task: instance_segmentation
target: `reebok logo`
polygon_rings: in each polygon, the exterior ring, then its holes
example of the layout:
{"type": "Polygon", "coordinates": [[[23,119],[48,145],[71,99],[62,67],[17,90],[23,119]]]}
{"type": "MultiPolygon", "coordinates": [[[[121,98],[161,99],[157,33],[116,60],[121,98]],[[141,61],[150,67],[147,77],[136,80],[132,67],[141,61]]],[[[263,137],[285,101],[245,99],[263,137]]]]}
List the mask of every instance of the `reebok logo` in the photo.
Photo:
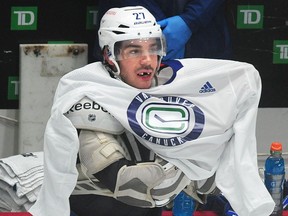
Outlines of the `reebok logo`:
{"type": "MultiPolygon", "coordinates": [[[[97,103],[93,101],[88,101],[83,103],[79,102],[73,105],[66,113],[68,115],[69,113],[78,112],[76,111],[81,111],[82,109],[87,110],[102,110],[104,112],[109,112],[106,110],[97,103]]],[[[88,117],[90,118],[90,119],[94,117],[92,116],[88,117]]]]}
{"type": "Polygon", "coordinates": [[[214,92],[217,90],[211,85],[211,83],[207,81],[201,88],[199,91],[199,93],[203,93],[214,92]]]}

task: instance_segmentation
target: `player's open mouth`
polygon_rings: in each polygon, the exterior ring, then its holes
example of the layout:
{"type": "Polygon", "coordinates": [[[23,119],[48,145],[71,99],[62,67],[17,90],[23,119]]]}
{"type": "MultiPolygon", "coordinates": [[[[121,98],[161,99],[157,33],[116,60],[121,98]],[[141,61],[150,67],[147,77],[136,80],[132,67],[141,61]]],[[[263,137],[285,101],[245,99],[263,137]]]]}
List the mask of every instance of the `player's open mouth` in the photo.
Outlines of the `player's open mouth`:
{"type": "Polygon", "coordinates": [[[150,76],[151,74],[151,72],[141,72],[143,73],[138,73],[138,76],[144,77],[145,76],[150,76]]]}

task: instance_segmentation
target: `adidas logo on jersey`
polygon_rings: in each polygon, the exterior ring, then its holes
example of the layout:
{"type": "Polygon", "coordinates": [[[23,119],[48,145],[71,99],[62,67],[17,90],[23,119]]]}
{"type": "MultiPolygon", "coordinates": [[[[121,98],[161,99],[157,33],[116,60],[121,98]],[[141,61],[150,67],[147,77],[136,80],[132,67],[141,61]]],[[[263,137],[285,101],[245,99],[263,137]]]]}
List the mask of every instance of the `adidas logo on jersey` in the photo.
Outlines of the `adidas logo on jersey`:
{"type": "Polygon", "coordinates": [[[201,88],[199,91],[199,93],[203,93],[214,92],[217,90],[210,84],[211,83],[207,81],[201,88]]]}

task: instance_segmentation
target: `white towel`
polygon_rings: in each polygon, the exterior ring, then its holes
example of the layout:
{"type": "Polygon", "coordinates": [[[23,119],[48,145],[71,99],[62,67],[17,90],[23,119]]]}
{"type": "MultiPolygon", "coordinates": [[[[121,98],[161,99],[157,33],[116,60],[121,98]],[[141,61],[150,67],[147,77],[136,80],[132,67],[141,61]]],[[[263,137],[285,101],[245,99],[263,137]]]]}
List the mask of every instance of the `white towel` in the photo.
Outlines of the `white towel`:
{"type": "Polygon", "coordinates": [[[26,211],[27,211],[33,206],[34,202],[26,202],[23,206],[23,207],[25,210],[26,211]]]}
{"type": "Polygon", "coordinates": [[[43,179],[44,175],[43,169],[42,171],[38,172],[35,174],[28,176],[30,177],[25,177],[25,179],[20,179],[22,178],[14,177],[17,179],[17,183],[16,184],[20,187],[26,187],[28,188],[35,184],[34,183],[39,181],[39,179],[43,179]]]}
{"type": "Polygon", "coordinates": [[[17,178],[18,178],[22,181],[24,181],[31,178],[31,176],[37,175],[38,174],[42,174],[42,176],[44,171],[43,169],[43,165],[39,166],[36,166],[32,168],[32,169],[27,172],[17,176],[17,178]]]}
{"type": "Polygon", "coordinates": [[[11,156],[3,159],[1,159],[1,161],[9,166],[17,176],[26,175],[32,174],[30,173],[33,172],[35,167],[43,166],[43,152],[32,152],[34,153],[29,153],[11,156]]]}
{"type": "Polygon", "coordinates": [[[31,191],[26,194],[25,195],[30,202],[34,202],[36,201],[41,188],[41,185],[43,184],[41,184],[32,191],[31,191]]]}
{"type": "Polygon", "coordinates": [[[11,210],[11,211],[16,212],[22,211],[24,209],[16,203],[10,196],[7,191],[5,191],[2,189],[0,189],[0,195],[1,193],[0,199],[2,202],[2,204],[5,203],[7,207],[8,206],[11,210]]]}
{"type": "Polygon", "coordinates": [[[2,165],[0,162],[0,180],[1,180],[7,183],[12,186],[16,184],[17,183],[17,179],[10,176],[11,172],[10,175],[4,167],[6,166],[7,169],[8,166],[2,163],[2,165]]]}
{"type": "Polygon", "coordinates": [[[9,165],[8,165],[2,161],[0,161],[0,166],[3,171],[3,172],[7,173],[9,177],[14,178],[16,176],[12,169],[11,169],[9,165]]]}
{"type": "Polygon", "coordinates": [[[1,159],[0,162],[0,179],[6,182],[12,186],[16,185],[18,190],[20,190],[19,194],[22,196],[31,190],[39,186],[39,180],[43,179],[44,175],[43,170],[43,152],[32,153],[26,154],[16,155],[1,159]],[[32,186],[35,182],[36,186],[32,186]]]}
{"type": "Polygon", "coordinates": [[[35,179],[32,184],[20,185],[20,183],[16,183],[16,192],[17,196],[21,197],[25,195],[30,192],[31,192],[38,187],[42,185],[43,181],[43,177],[42,177],[35,179]]]}
{"type": "Polygon", "coordinates": [[[20,206],[27,202],[28,202],[28,198],[25,196],[21,197],[21,198],[16,195],[16,191],[14,191],[12,186],[11,186],[5,182],[4,181],[0,181],[0,188],[7,192],[8,192],[9,196],[12,198],[15,203],[20,206]]]}
{"type": "Polygon", "coordinates": [[[12,208],[4,201],[0,198],[0,212],[11,212],[12,210],[12,208]]]}
{"type": "MultiPolygon", "coordinates": [[[[35,201],[37,197],[36,197],[34,192],[33,194],[33,190],[37,188],[42,185],[43,181],[44,175],[43,169],[34,175],[30,176],[30,180],[28,177],[26,180],[27,181],[21,181],[21,179],[17,178],[18,177],[12,178],[4,171],[6,170],[0,168],[0,180],[1,180],[6,183],[11,187],[15,187],[15,192],[18,197],[21,198],[25,195],[27,195],[27,197],[31,202],[35,201]]],[[[38,188],[37,191],[39,190],[38,188]]]]}
{"type": "MultiPolygon", "coordinates": [[[[8,211],[6,208],[2,208],[1,203],[1,199],[0,201],[0,212],[7,212],[8,211]]],[[[12,210],[9,210],[9,212],[10,211],[12,210]]]]}
{"type": "Polygon", "coordinates": [[[43,165],[43,152],[37,152],[33,153],[30,153],[11,156],[6,158],[0,159],[0,211],[11,212],[28,211],[37,199],[38,194],[43,181],[44,176],[43,165]]]}

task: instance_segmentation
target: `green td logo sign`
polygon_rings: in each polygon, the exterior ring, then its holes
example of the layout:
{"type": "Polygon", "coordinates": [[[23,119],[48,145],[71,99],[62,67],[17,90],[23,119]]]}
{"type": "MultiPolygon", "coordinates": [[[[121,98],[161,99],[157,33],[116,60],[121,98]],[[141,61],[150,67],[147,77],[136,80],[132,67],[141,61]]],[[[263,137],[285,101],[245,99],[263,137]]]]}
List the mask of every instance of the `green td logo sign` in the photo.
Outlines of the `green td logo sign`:
{"type": "Polygon", "coordinates": [[[19,77],[17,76],[12,76],[8,77],[8,100],[18,100],[19,97],[20,85],[19,77]]]}
{"type": "Polygon", "coordinates": [[[262,5],[239,5],[237,8],[237,28],[240,29],[262,29],[263,27],[263,22],[264,6],[262,5]]]}
{"type": "Polygon", "coordinates": [[[288,40],[276,40],[274,41],[273,56],[273,63],[276,64],[288,64],[288,40]]]}
{"type": "Polygon", "coordinates": [[[97,21],[97,17],[98,11],[96,7],[94,6],[89,6],[87,7],[86,16],[86,29],[88,30],[92,30],[96,29],[97,21]]]}
{"type": "Polygon", "coordinates": [[[37,24],[38,8],[36,7],[12,7],[11,10],[11,30],[36,30],[37,28],[37,24]]]}

